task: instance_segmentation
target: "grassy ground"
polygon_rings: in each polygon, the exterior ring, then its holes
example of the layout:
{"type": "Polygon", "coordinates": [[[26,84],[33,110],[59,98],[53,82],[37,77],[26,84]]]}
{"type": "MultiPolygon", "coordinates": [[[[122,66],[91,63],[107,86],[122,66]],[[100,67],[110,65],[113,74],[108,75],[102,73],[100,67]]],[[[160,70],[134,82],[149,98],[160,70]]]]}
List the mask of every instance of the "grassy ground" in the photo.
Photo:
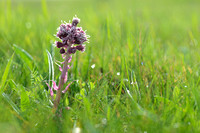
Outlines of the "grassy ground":
{"type": "Polygon", "coordinates": [[[158,0],[138,0],[130,1],[126,0],[120,1],[109,0],[65,1],[30,1],[26,0],[22,1],[0,0],[0,58],[0,95],[0,132],[72,132],[79,127],[83,133],[88,132],[137,132],[141,133],[170,132],[200,132],[200,48],[199,44],[200,40],[200,2],[197,0],[163,0],[162,2],[158,0]],[[54,62],[57,60],[62,61],[59,50],[53,46],[53,42],[57,39],[54,35],[58,26],[61,24],[60,20],[69,21],[76,14],[81,20],[80,26],[91,36],[85,52],[74,55],[72,61],[69,76],[70,80],[78,80],[78,82],[74,82],[65,96],[60,106],[63,110],[61,117],[55,117],[52,113],[52,103],[48,89],[44,82],[54,79],[58,82],[60,74],[58,68],[54,62]],[[71,109],[69,110],[65,109],[68,105],[71,109]],[[90,67],[95,63],[95,68],[90,67]],[[53,62],[51,66],[51,58],[53,62]]]}

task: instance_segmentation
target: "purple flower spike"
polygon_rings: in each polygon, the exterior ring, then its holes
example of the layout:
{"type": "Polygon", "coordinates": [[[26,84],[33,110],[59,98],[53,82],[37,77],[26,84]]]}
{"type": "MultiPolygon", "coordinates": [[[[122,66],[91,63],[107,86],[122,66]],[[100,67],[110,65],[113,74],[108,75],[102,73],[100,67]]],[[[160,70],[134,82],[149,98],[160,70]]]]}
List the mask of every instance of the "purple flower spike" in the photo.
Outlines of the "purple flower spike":
{"type": "MultiPolygon", "coordinates": [[[[55,100],[54,101],[54,110],[53,108],[54,114],[58,108],[60,101],[60,100],[62,97],[62,93],[65,93],[68,89],[69,87],[74,81],[70,83],[65,87],[67,88],[63,88],[64,84],[67,82],[68,78],[68,71],[70,68],[69,63],[71,62],[72,58],[72,54],[74,54],[77,52],[75,51],[80,51],[84,52],[85,50],[85,43],[83,46],[83,43],[87,41],[89,36],[83,31],[81,27],[77,27],[77,26],[80,22],[80,19],[76,17],[74,19],[73,17],[72,23],[62,23],[58,29],[57,36],[60,40],[61,41],[58,41],[54,44],[58,47],[56,48],[60,48],[60,53],[61,53],[64,60],[61,64],[62,64],[62,68],[60,65],[59,68],[61,72],[62,72],[59,81],[59,85],[58,87],[54,81],[53,82],[53,88],[57,91],[55,100]]],[[[53,91],[49,86],[50,90],[51,96],[53,95],[53,91]]]]}

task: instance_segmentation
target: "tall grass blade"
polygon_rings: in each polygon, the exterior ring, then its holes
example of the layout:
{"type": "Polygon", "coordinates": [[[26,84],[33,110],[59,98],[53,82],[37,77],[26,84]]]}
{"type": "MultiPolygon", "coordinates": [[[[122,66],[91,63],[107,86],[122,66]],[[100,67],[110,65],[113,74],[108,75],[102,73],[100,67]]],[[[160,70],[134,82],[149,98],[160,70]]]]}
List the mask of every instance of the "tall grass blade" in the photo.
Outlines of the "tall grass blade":
{"type": "MultiPolygon", "coordinates": [[[[48,82],[50,86],[50,82],[51,80],[54,81],[54,71],[53,60],[51,55],[49,51],[47,50],[46,50],[48,57],[49,71],[49,82],[48,82]]],[[[52,87],[53,89],[53,85],[52,83],[52,87]]]]}
{"type": "Polygon", "coordinates": [[[32,69],[33,71],[34,65],[33,57],[26,51],[15,44],[13,46],[14,50],[16,53],[20,58],[28,67],[31,71],[32,69]]]}
{"type": "Polygon", "coordinates": [[[133,70],[131,72],[131,83],[136,90],[135,90],[137,94],[139,101],[141,99],[141,95],[138,84],[136,78],[136,76],[133,70]]]}
{"type": "Polygon", "coordinates": [[[47,9],[46,0],[41,0],[42,8],[43,14],[47,19],[48,15],[47,9]]]}
{"type": "Polygon", "coordinates": [[[6,12],[7,20],[9,21],[11,17],[11,0],[6,0],[6,12]]]}
{"type": "Polygon", "coordinates": [[[4,72],[3,76],[2,77],[0,91],[0,93],[1,95],[4,89],[4,86],[6,82],[8,75],[11,64],[14,56],[14,54],[13,54],[9,61],[8,62],[8,63],[4,72]]]}
{"type": "Polygon", "coordinates": [[[20,110],[15,104],[9,97],[7,94],[3,93],[2,94],[3,98],[9,103],[15,112],[19,115],[20,114],[20,110]]]}

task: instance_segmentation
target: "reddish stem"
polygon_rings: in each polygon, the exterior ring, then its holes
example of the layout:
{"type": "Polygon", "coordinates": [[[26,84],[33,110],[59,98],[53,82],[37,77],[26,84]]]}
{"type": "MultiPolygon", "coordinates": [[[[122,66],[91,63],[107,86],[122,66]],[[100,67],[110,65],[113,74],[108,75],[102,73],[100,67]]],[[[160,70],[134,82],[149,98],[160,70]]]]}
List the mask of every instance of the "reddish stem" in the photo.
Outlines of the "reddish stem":
{"type": "Polygon", "coordinates": [[[62,96],[62,92],[65,78],[66,75],[68,70],[68,61],[70,56],[68,52],[68,50],[71,46],[70,44],[67,49],[67,54],[66,52],[65,60],[63,66],[62,74],[61,74],[58,88],[56,96],[54,103],[53,113],[54,111],[54,114],[57,109],[60,102],[60,100],[62,96]]]}

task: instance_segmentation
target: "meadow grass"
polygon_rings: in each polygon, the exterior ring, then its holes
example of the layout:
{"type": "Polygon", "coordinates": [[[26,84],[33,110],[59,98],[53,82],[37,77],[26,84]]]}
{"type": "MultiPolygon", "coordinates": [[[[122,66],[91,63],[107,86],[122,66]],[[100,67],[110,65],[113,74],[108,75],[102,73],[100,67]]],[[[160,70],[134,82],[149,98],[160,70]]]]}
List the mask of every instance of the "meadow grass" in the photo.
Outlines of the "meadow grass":
{"type": "Polygon", "coordinates": [[[104,1],[91,0],[81,1],[48,1],[42,0],[32,1],[26,0],[22,1],[0,0],[0,76],[0,119],[0,132],[72,132],[76,127],[80,128],[83,133],[88,132],[103,132],[107,133],[112,132],[145,132],[149,133],[162,132],[200,132],[200,53],[200,48],[199,44],[200,40],[200,2],[197,0],[165,0],[161,1],[157,0],[132,0],[116,1],[112,0],[104,1]],[[69,90],[61,102],[60,106],[63,110],[61,117],[55,117],[52,111],[52,103],[48,89],[45,83],[54,80],[58,83],[60,74],[58,67],[55,63],[56,60],[63,61],[59,51],[54,45],[55,40],[59,40],[54,35],[57,31],[57,27],[61,24],[61,20],[69,22],[76,14],[81,20],[80,26],[91,36],[90,41],[86,46],[86,52],[73,55],[71,66],[73,67],[69,71],[69,81],[78,80],[71,85],[69,90]],[[72,109],[69,110],[63,109],[68,106],[72,109]],[[94,68],[90,67],[95,64],[94,68]]]}

